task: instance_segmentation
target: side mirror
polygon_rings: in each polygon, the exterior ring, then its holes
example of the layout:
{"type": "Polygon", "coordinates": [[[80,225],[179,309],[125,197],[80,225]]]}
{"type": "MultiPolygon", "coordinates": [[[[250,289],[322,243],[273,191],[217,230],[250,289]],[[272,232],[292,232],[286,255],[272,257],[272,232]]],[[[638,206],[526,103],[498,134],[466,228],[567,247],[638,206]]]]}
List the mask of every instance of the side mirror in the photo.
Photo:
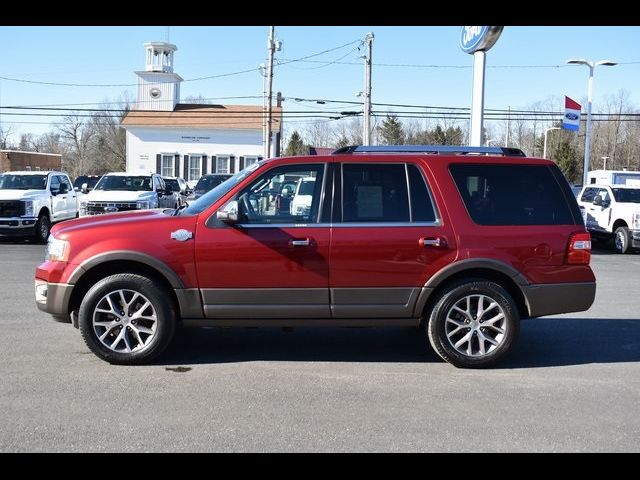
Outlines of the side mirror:
{"type": "Polygon", "coordinates": [[[88,183],[83,183],[81,189],[82,193],[87,194],[88,192],[88,183]]]}
{"type": "Polygon", "coordinates": [[[238,210],[238,205],[237,201],[233,201],[227,204],[223,210],[219,210],[216,214],[217,219],[223,222],[231,225],[239,223],[238,210]]]}
{"type": "Polygon", "coordinates": [[[603,201],[601,196],[599,195],[598,195],[594,198],[593,203],[594,205],[601,206],[603,205],[603,201]]]}

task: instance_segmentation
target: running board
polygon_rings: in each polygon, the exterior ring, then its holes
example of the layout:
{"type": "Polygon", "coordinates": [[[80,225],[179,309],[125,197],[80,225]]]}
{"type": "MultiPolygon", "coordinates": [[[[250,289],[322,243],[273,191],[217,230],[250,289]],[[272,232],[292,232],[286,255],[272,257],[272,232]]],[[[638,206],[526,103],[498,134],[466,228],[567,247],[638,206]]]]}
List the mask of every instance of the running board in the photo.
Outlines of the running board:
{"type": "Polygon", "coordinates": [[[309,327],[313,326],[330,327],[379,327],[402,326],[419,326],[420,322],[420,318],[391,318],[369,319],[355,318],[357,319],[339,319],[335,318],[321,319],[316,318],[300,319],[193,319],[185,318],[181,320],[185,327],[206,327],[210,326],[229,327],[309,327]]]}

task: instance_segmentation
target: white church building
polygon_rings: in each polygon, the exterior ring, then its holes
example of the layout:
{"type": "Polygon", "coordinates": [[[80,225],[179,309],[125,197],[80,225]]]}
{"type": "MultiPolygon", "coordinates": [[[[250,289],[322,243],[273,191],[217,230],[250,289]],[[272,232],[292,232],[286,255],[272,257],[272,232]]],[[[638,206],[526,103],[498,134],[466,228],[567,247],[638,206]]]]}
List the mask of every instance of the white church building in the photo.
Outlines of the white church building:
{"type": "MultiPolygon", "coordinates": [[[[166,176],[182,177],[192,186],[205,173],[234,173],[263,158],[264,106],[192,104],[180,104],[180,84],[183,79],[173,71],[175,45],[165,42],[151,42],[144,44],[146,55],[145,71],[135,72],[138,77],[137,98],[135,108],[126,114],[121,124],[126,130],[126,171],[133,174],[154,172],[166,176]]],[[[281,108],[273,107],[272,135],[279,133],[281,125],[281,108]]]]}

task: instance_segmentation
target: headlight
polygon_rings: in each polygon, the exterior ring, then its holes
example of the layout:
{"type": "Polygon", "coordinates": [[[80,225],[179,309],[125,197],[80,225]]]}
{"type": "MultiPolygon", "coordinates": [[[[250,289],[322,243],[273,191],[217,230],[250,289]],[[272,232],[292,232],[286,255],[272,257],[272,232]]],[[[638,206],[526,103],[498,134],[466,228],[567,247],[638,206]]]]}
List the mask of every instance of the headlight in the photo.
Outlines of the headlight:
{"type": "Polygon", "coordinates": [[[63,240],[55,238],[51,235],[50,236],[47,244],[45,260],[52,261],[67,261],[69,257],[69,243],[63,240]]]}
{"type": "Polygon", "coordinates": [[[633,214],[632,221],[632,229],[635,230],[640,230],[640,212],[636,212],[633,214]]]}
{"type": "Polygon", "coordinates": [[[34,207],[34,201],[32,200],[24,200],[25,208],[24,212],[24,216],[33,216],[34,214],[34,210],[33,205],[34,207]]]}
{"type": "Polygon", "coordinates": [[[149,201],[138,201],[136,204],[138,209],[148,209],[150,208],[150,204],[149,201]]]}

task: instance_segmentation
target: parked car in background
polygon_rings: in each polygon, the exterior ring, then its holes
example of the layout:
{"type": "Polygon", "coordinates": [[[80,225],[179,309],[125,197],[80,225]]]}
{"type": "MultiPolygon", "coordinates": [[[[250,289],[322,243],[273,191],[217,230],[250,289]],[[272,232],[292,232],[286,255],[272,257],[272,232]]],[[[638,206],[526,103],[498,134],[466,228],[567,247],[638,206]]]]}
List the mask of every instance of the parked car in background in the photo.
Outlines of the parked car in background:
{"type": "Polygon", "coordinates": [[[311,208],[313,198],[313,194],[315,186],[315,178],[311,177],[305,177],[307,178],[302,178],[297,182],[296,187],[290,206],[290,213],[293,215],[305,215],[311,208]]]}
{"type": "Polygon", "coordinates": [[[100,175],[81,175],[75,178],[73,183],[73,187],[74,191],[78,192],[87,193],[91,191],[95,186],[101,177],[100,175]],[[86,191],[82,190],[86,189],[86,191]]]}
{"type": "Polygon", "coordinates": [[[59,171],[17,171],[0,174],[0,235],[26,235],[33,236],[38,242],[46,242],[50,231],[51,225],[59,221],[76,218],[78,214],[78,196],[74,190],[67,174],[59,171]]]}
{"type": "Polygon", "coordinates": [[[165,183],[161,176],[157,174],[137,175],[124,172],[107,173],[100,179],[93,190],[80,200],[80,216],[93,215],[126,211],[159,208],[175,208],[175,201],[173,192],[167,190],[165,183]]]}
{"type": "Polygon", "coordinates": [[[168,190],[174,193],[175,203],[174,208],[178,208],[186,204],[186,199],[192,192],[187,183],[183,178],[179,177],[162,177],[168,190]]]}
{"type": "MultiPolygon", "coordinates": [[[[439,357],[459,367],[487,367],[503,359],[516,343],[521,319],[588,310],[595,298],[596,280],[590,267],[591,241],[568,183],[554,161],[528,157],[513,147],[402,146],[344,148],[329,156],[303,156],[263,160],[243,170],[179,211],[128,212],[99,220],[84,218],[53,227],[45,261],[35,271],[35,298],[38,308],[78,327],[87,347],[102,360],[117,364],[148,363],[161,354],[170,343],[178,326],[419,326],[439,357]],[[298,179],[314,178],[311,206],[298,215],[276,207],[278,189],[287,177],[298,179]]],[[[554,330],[548,327],[545,334],[552,338],[554,330]]]]}
{"type": "Polygon", "coordinates": [[[586,227],[594,238],[607,241],[612,240],[614,250],[619,254],[623,254],[640,247],[640,186],[595,184],[589,184],[583,188],[578,198],[578,203],[583,211],[586,227]]]}
{"type": "Polygon", "coordinates": [[[227,174],[204,174],[198,181],[193,190],[193,192],[188,198],[188,200],[196,200],[209,191],[231,177],[233,175],[227,174]]]}

